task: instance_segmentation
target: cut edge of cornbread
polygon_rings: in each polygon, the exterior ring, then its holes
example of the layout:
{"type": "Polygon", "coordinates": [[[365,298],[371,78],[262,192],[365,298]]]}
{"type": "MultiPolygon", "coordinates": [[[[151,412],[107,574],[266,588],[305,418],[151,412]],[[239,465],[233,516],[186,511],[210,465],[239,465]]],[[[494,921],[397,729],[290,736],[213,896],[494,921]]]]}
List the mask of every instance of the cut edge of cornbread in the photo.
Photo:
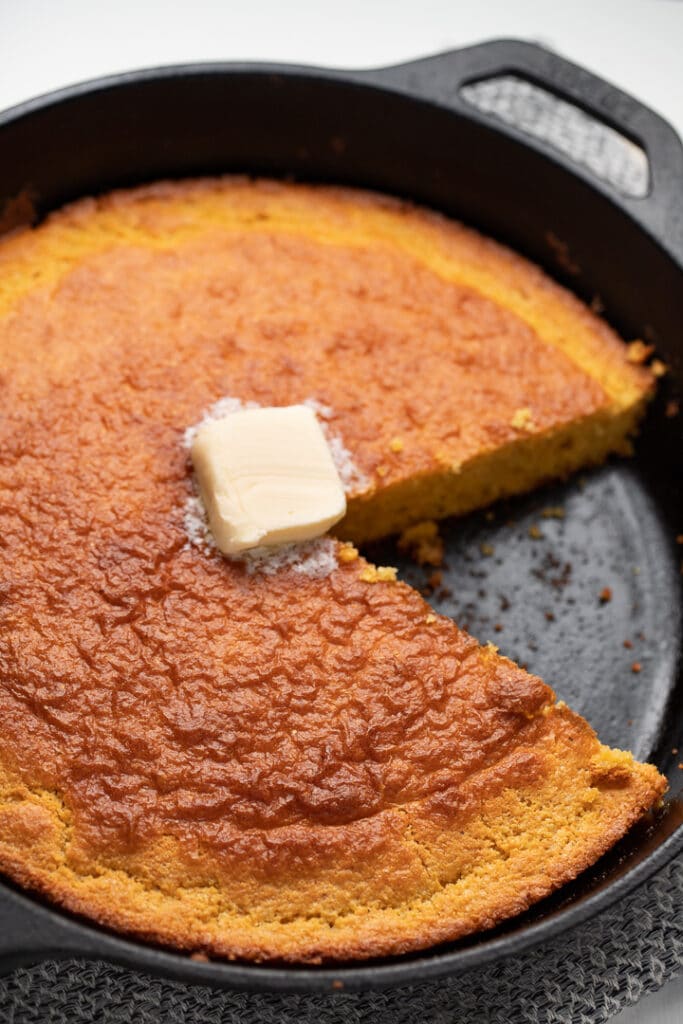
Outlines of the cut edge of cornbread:
{"type": "Polygon", "coordinates": [[[642,395],[639,400],[617,412],[605,410],[552,431],[521,436],[518,440],[492,449],[462,464],[450,463],[446,451],[442,457],[443,469],[379,488],[371,488],[349,499],[346,517],[333,528],[336,535],[357,544],[391,535],[421,521],[465,514],[487,506],[500,499],[529,492],[542,484],[565,477],[578,470],[600,465],[612,454],[630,455],[632,451],[630,439],[645,411],[648,395],[642,395]]]}

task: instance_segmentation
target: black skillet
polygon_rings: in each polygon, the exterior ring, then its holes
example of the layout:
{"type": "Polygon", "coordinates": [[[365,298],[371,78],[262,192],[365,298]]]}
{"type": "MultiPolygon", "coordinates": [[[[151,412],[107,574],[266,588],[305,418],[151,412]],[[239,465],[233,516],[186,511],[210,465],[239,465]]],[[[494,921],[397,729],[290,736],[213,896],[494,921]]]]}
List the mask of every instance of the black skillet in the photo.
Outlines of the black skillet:
{"type": "MultiPolygon", "coordinates": [[[[683,848],[679,744],[683,752],[680,657],[681,557],[674,538],[681,533],[681,419],[664,414],[683,381],[683,147],[668,124],[637,101],[578,67],[538,47],[514,41],[499,41],[371,72],[254,65],[193,65],[142,71],[82,84],[21,105],[0,116],[0,204],[8,228],[32,207],[38,218],[71,198],[158,178],[240,171],[366,186],[417,200],[462,219],[527,254],[588,301],[598,295],[608,318],[625,337],[651,340],[671,370],[650,413],[634,462],[619,463],[498,510],[494,522],[480,516],[446,526],[449,589],[435,592],[435,605],[538,672],[595,725],[604,740],[651,759],[671,778],[671,799],[650,823],[636,829],[592,870],[520,918],[490,933],[409,956],[358,965],[304,968],[202,962],[105,932],[8,885],[0,886],[0,972],[52,957],[102,958],[183,981],[262,990],[354,989],[419,982],[521,951],[567,930],[626,895],[683,848]],[[460,91],[466,84],[509,73],[540,86],[600,120],[643,149],[649,161],[650,188],[643,198],[627,197],[548,145],[471,107],[460,91]],[[565,519],[542,518],[541,508],[563,504],[565,519]],[[541,539],[530,540],[527,526],[540,524],[541,539]],[[481,557],[482,541],[496,548],[492,557],[481,557]],[[598,594],[609,586],[613,600],[601,603],[598,594]]],[[[403,575],[424,583],[407,564],[403,575]]]]}

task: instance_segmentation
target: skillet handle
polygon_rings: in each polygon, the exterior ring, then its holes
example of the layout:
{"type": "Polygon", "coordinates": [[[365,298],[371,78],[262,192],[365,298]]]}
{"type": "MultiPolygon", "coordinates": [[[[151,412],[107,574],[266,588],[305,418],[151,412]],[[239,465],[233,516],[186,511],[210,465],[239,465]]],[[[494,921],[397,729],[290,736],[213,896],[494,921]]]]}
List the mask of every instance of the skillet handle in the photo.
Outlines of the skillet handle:
{"type": "Polygon", "coordinates": [[[496,129],[536,149],[604,193],[631,216],[683,265],[683,144],[672,127],[662,117],[634,98],[590,72],[535,44],[514,40],[496,40],[475,46],[371,72],[367,75],[378,84],[394,88],[413,96],[424,97],[487,124],[494,122],[496,129]],[[517,75],[577,107],[637,144],[645,151],[649,165],[649,190],[643,197],[628,196],[550,144],[498,119],[469,104],[461,94],[462,87],[482,79],[506,74],[517,75]]]}

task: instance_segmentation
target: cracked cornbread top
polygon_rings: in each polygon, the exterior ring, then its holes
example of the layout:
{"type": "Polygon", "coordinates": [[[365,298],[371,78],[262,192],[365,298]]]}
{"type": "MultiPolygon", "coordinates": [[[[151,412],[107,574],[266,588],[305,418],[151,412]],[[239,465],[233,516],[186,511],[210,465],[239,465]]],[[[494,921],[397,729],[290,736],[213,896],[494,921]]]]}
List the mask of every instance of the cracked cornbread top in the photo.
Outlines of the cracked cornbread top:
{"type": "Polygon", "coordinates": [[[0,461],[0,865],[9,875],[106,924],[171,944],[231,956],[309,960],[399,952],[488,925],[526,906],[595,859],[655,800],[663,786],[655,770],[601,747],[584,721],[555,704],[551,689],[428,610],[421,597],[340,545],[324,573],[258,572],[188,543],[184,516],[193,481],[183,435],[221,395],[269,406],[318,401],[360,471],[338,536],[358,540],[387,533],[424,515],[462,511],[624,448],[651,386],[647,371],[628,364],[622,343],[581,305],[519,258],[457,225],[391,200],[348,191],[226,179],[146,188],[77,204],[0,245],[0,351],[3,390],[0,461]]]}

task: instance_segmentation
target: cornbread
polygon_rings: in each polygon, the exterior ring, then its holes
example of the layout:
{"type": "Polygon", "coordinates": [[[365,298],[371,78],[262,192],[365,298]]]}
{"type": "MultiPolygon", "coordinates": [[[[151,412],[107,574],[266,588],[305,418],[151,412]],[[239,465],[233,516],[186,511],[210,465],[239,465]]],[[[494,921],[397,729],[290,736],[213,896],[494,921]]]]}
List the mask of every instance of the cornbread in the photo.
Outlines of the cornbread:
{"type": "Polygon", "coordinates": [[[539,900],[596,860],[661,796],[666,785],[656,769],[601,745],[586,722],[556,700],[551,688],[433,612],[390,568],[370,565],[352,544],[474,507],[624,451],[652,388],[652,375],[590,311],[522,259],[471,231],[407,204],[355,191],[229,179],[152,186],[75,204],[0,244],[0,366],[4,400],[0,432],[0,870],[63,905],[118,930],[207,956],[311,963],[401,953],[487,928],[539,900]],[[229,560],[188,533],[188,511],[197,500],[185,436],[216,402],[229,399],[253,407],[317,403],[338,455],[347,458],[347,514],[329,538],[273,563],[229,560]]]}

